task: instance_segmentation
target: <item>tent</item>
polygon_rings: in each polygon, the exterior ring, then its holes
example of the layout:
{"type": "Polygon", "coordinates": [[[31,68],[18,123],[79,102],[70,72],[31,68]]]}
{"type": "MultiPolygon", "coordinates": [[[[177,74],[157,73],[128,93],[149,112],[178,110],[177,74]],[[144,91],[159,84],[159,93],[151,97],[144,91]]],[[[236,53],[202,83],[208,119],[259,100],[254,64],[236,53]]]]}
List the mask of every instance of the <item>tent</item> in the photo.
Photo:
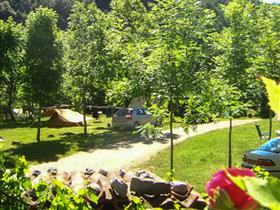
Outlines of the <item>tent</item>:
{"type": "MultiPolygon", "coordinates": [[[[53,109],[53,113],[51,117],[48,122],[48,125],[51,127],[65,127],[72,126],[83,125],[83,115],[77,112],[75,112],[69,109],[53,109]]],[[[89,120],[93,118],[87,117],[86,116],[86,120],[89,120]]]]}
{"type": "Polygon", "coordinates": [[[43,117],[51,117],[56,111],[55,110],[57,109],[53,108],[47,108],[47,110],[46,108],[42,114],[43,117]]]}
{"type": "Polygon", "coordinates": [[[276,121],[280,121],[280,113],[276,113],[275,118],[276,121]]]}

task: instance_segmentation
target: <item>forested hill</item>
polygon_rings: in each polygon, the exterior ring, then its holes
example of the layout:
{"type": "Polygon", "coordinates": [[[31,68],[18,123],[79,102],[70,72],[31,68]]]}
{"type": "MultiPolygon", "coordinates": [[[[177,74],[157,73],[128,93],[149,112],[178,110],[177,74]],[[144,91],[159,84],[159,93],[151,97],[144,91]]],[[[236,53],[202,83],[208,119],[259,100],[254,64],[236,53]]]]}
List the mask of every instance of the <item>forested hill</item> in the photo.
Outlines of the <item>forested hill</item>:
{"type": "MultiPolygon", "coordinates": [[[[0,19],[6,20],[10,16],[12,16],[16,22],[24,22],[26,18],[30,11],[41,6],[51,8],[55,10],[58,14],[59,18],[58,23],[59,28],[64,29],[67,27],[67,19],[69,16],[74,0],[0,0],[0,19]]],[[[214,10],[220,17],[221,15],[219,7],[218,9],[218,4],[227,2],[227,0],[203,0],[205,6],[209,8],[214,10]]],[[[110,4],[111,0],[82,0],[89,3],[95,1],[97,6],[104,11],[110,11],[110,4]]],[[[142,0],[143,4],[147,7],[149,2],[155,2],[155,0],[142,0]]],[[[221,23],[223,22],[223,17],[219,18],[221,23]]]]}

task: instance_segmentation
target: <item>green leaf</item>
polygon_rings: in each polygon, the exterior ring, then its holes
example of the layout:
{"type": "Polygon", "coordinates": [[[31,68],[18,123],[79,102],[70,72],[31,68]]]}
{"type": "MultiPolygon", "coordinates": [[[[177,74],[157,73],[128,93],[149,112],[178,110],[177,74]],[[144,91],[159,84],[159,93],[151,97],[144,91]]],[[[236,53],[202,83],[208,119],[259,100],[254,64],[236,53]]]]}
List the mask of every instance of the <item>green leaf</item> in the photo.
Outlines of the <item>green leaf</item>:
{"type": "Polygon", "coordinates": [[[231,177],[232,181],[239,187],[247,192],[248,196],[249,195],[263,206],[273,210],[279,210],[280,204],[280,180],[274,177],[270,177],[266,179],[262,179],[254,177],[231,177]]]}
{"type": "Polygon", "coordinates": [[[40,183],[34,186],[34,187],[37,192],[41,192],[46,190],[48,188],[48,184],[43,182],[40,182],[40,183]]]}
{"type": "Polygon", "coordinates": [[[270,108],[276,113],[280,113],[280,98],[279,100],[280,92],[280,84],[275,81],[274,81],[263,76],[260,77],[265,85],[268,95],[270,108]]]}
{"type": "Polygon", "coordinates": [[[217,191],[215,195],[215,208],[212,209],[219,210],[235,210],[234,205],[230,199],[230,198],[227,193],[227,192],[221,189],[217,190],[217,191]]]}
{"type": "Polygon", "coordinates": [[[30,189],[32,186],[31,180],[30,179],[26,179],[22,184],[25,189],[30,189]]]}

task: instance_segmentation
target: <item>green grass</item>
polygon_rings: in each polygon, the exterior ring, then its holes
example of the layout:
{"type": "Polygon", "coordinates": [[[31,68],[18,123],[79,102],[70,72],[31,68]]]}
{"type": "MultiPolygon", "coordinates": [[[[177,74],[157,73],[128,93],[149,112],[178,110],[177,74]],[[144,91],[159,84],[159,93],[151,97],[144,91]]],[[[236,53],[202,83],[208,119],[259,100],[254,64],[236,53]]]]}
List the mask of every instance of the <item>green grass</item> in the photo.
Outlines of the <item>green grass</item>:
{"type": "MultiPolygon", "coordinates": [[[[126,147],[133,141],[136,140],[132,135],[130,131],[116,131],[108,128],[107,123],[111,123],[111,118],[106,118],[102,116],[99,121],[93,120],[89,121],[88,126],[88,134],[86,137],[83,133],[83,126],[68,127],[60,128],[51,128],[43,126],[41,130],[41,142],[39,145],[36,141],[36,135],[37,129],[34,123],[30,122],[17,122],[19,123],[11,122],[0,122],[0,136],[6,140],[0,143],[0,148],[12,156],[19,155],[24,155],[31,164],[51,161],[55,161],[62,157],[70,155],[79,151],[86,151],[103,148],[126,147]],[[13,142],[19,142],[19,144],[13,144],[13,142]]],[[[42,120],[47,120],[47,118],[42,120]]]]}
{"type": "MultiPolygon", "coordinates": [[[[228,129],[223,129],[214,131],[191,138],[186,141],[176,145],[174,148],[174,178],[183,181],[187,181],[193,185],[196,191],[204,192],[204,186],[214,172],[220,169],[226,168],[228,163],[228,129]]],[[[258,146],[258,138],[254,123],[236,127],[233,127],[232,154],[233,164],[235,166],[241,165],[242,161],[243,152],[247,150],[254,149],[258,146]]],[[[152,159],[136,167],[138,168],[147,169],[162,177],[166,177],[167,173],[169,170],[169,162],[170,152],[168,149],[159,153],[152,159]]],[[[268,131],[268,120],[262,120],[260,123],[262,132],[268,131]]],[[[280,122],[273,122],[273,135],[275,135],[274,129],[280,129],[280,122]]]]}

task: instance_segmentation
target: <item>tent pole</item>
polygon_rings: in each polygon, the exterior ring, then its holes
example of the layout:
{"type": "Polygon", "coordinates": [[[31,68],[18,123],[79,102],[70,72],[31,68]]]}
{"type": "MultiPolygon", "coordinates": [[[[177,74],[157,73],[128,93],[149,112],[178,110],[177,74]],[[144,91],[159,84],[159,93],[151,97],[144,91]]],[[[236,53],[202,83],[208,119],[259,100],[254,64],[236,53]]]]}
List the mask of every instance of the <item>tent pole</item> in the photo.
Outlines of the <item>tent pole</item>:
{"type": "Polygon", "coordinates": [[[230,123],[229,126],[229,132],[228,147],[228,151],[229,149],[228,154],[228,167],[231,168],[232,166],[232,117],[230,117],[229,122],[230,123]]]}

